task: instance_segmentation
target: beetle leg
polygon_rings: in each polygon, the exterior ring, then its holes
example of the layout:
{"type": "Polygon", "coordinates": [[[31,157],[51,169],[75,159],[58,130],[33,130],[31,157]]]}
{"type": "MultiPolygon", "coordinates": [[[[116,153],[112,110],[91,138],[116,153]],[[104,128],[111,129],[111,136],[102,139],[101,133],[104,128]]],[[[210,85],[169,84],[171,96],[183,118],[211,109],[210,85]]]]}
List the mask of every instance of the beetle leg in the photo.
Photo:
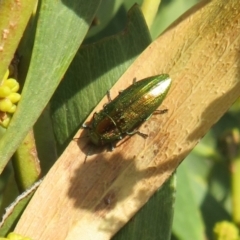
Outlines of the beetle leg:
{"type": "Polygon", "coordinates": [[[155,114],[163,114],[168,112],[168,109],[163,109],[161,110],[156,110],[152,113],[155,114]]]}
{"type": "Polygon", "coordinates": [[[135,130],[131,132],[126,132],[127,135],[132,135],[137,134],[143,137],[143,138],[147,138],[148,136],[148,135],[141,132],[137,130],[135,130]]]}
{"type": "Polygon", "coordinates": [[[110,94],[110,93],[109,89],[107,92],[107,96],[109,103],[112,101],[110,94]]]}
{"type": "Polygon", "coordinates": [[[98,113],[96,112],[94,112],[93,117],[94,120],[98,115],[98,113]]]}
{"type": "Polygon", "coordinates": [[[110,143],[110,151],[113,151],[115,149],[116,145],[115,143],[110,143]]]}
{"type": "Polygon", "coordinates": [[[92,151],[92,146],[88,151],[85,156],[84,163],[85,164],[88,157],[91,155],[92,151]]]}
{"type": "Polygon", "coordinates": [[[110,91],[108,89],[107,93],[108,103],[106,103],[102,106],[105,108],[112,100],[110,95],[110,91]]]}

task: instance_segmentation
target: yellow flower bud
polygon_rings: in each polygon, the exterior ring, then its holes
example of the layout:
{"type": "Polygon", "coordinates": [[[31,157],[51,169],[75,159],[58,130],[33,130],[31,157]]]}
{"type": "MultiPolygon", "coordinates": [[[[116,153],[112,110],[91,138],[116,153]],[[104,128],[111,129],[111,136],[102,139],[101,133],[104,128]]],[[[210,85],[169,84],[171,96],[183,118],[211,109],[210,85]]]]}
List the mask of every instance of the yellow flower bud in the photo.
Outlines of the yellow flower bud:
{"type": "Polygon", "coordinates": [[[214,239],[219,240],[224,240],[229,239],[234,240],[238,240],[239,233],[238,228],[232,223],[227,221],[223,221],[215,224],[213,232],[214,232],[214,239]]]}
{"type": "Polygon", "coordinates": [[[9,100],[13,103],[16,103],[20,100],[21,96],[20,94],[13,92],[15,93],[12,93],[6,98],[11,99],[9,100]]]}
{"type": "Polygon", "coordinates": [[[14,104],[13,103],[12,107],[7,110],[8,113],[14,113],[16,110],[16,105],[14,104]]]}
{"type": "Polygon", "coordinates": [[[0,102],[0,111],[5,112],[9,112],[7,111],[11,109],[13,105],[11,101],[9,99],[5,98],[6,99],[1,99],[0,102]]]}
{"type": "MultiPolygon", "coordinates": [[[[0,121],[0,125],[5,128],[7,128],[10,122],[10,118],[11,119],[8,115],[5,119],[1,120],[0,121]]],[[[0,239],[1,240],[1,237],[0,239]]]]}
{"type": "Polygon", "coordinates": [[[25,237],[19,234],[12,232],[7,235],[7,236],[9,240],[31,240],[31,238],[25,237]]]}
{"type": "Polygon", "coordinates": [[[13,92],[17,92],[19,89],[19,84],[15,79],[11,78],[8,79],[3,82],[4,87],[5,86],[8,86],[11,90],[13,92]]]}
{"type": "Polygon", "coordinates": [[[11,90],[8,86],[2,85],[0,87],[0,98],[4,98],[8,96],[11,92],[11,90]]]}

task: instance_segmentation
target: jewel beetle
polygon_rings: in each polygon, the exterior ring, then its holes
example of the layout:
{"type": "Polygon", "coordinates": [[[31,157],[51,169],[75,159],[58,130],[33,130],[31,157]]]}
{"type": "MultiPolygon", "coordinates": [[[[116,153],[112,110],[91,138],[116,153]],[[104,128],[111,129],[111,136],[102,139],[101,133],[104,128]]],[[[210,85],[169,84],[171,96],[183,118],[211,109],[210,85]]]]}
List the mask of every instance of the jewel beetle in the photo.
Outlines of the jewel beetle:
{"type": "Polygon", "coordinates": [[[88,129],[88,134],[91,142],[98,146],[101,146],[107,144],[111,144],[121,139],[127,135],[133,135],[137,133],[145,137],[148,135],[140,133],[137,129],[145,121],[156,111],[159,113],[163,113],[168,110],[157,110],[167,94],[171,84],[171,80],[168,74],[163,74],[150,77],[135,82],[127,88],[121,92],[119,94],[116,98],[111,100],[109,96],[109,103],[105,105],[101,111],[94,114],[89,126],[83,125],[83,127],[88,129]]]}

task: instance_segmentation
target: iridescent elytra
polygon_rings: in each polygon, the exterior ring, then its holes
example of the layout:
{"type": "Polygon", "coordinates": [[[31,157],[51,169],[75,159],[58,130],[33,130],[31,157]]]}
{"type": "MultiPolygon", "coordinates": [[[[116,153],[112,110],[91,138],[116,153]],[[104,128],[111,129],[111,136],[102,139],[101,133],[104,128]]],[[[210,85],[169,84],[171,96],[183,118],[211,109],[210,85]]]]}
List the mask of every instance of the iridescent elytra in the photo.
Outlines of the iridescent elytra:
{"type": "MultiPolygon", "coordinates": [[[[137,128],[153,114],[161,104],[167,94],[171,84],[171,80],[168,74],[162,74],[160,75],[154,76],[143,79],[134,83],[124,90],[114,99],[104,106],[100,112],[94,114],[89,126],[84,125],[83,127],[87,128],[91,142],[98,146],[101,146],[109,143],[113,143],[127,135],[132,135],[138,133],[144,136],[148,136],[140,133],[137,128]]],[[[158,110],[158,113],[163,113],[167,110],[158,110]]]]}

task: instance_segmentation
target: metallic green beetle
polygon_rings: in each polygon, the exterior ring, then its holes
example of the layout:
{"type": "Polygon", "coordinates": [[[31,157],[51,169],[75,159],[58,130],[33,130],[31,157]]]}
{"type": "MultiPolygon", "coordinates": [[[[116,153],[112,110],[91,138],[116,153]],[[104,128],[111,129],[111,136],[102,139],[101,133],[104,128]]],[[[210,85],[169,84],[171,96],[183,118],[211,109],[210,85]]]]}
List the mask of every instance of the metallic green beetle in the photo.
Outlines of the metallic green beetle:
{"type": "MultiPolygon", "coordinates": [[[[137,133],[145,137],[148,136],[140,133],[137,129],[145,120],[147,120],[160,105],[165,97],[171,85],[171,80],[168,74],[163,74],[144,79],[133,83],[133,84],[123,91],[114,99],[104,106],[100,112],[94,114],[89,126],[84,125],[83,127],[87,128],[91,142],[98,146],[101,146],[109,143],[113,143],[127,135],[132,135],[137,133]]],[[[163,113],[168,110],[161,110],[157,113],[163,113]]]]}

